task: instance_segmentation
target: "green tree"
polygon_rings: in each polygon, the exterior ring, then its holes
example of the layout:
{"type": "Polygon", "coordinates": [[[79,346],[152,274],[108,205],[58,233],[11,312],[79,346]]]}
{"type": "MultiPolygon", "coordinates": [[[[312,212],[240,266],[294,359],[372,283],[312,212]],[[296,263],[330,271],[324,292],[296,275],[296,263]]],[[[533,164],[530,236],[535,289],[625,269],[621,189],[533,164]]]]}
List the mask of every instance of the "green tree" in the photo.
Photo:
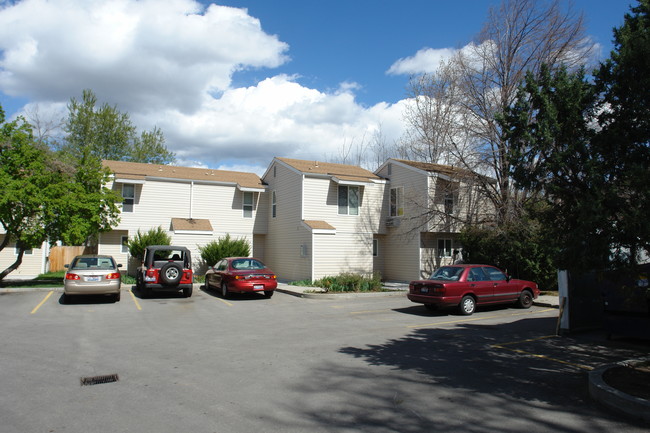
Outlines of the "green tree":
{"type": "Polygon", "coordinates": [[[250,253],[250,246],[247,240],[243,238],[239,239],[231,239],[230,235],[226,234],[224,237],[220,237],[217,241],[212,241],[204,246],[198,247],[203,261],[208,266],[212,266],[225,257],[247,257],[250,253]]]}
{"type": "Polygon", "coordinates": [[[594,83],[587,82],[583,72],[569,74],[564,68],[553,72],[544,67],[538,75],[528,74],[525,83],[520,87],[516,103],[507,110],[501,121],[507,139],[514,144],[509,155],[513,168],[513,177],[519,188],[528,188],[539,196],[545,197],[551,206],[536,215],[552,229],[553,237],[562,249],[558,257],[558,265],[569,269],[582,270],[618,265],[635,265],[643,251],[648,252],[650,245],[650,226],[646,223],[650,210],[650,127],[650,89],[647,75],[650,70],[650,31],[648,15],[649,0],[643,0],[625,18],[624,26],[614,31],[615,47],[610,59],[601,64],[594,83]]]}
{"type": "Polygon", "coordinates": [[[128,241],[129,254],[140,262],[144,260],[144,252],[146,247],[152,245],[171,245],[171,238],[165,230],[160,226],[150,229],[147,232],[143,233],[138,229],[135,236],[128,241]]]}
{"type": "Polygon", "coordinates": [[[91,90],[84,90],[81,101],[72,98],[68,105],[69,115],[64,127],[66,134],[65,140],[60,149],[67,158],[72,160],[84,157],[85,148],[89,150],[90,155],[100,159],[105,159],[147,163],[167,164],[175,162],[175,155],[166,148],[164,136],[160,128],[155,128],[151,131],[144,131],[138,136],[137,131],[128,114],[120,112],[117,108],[106,103],[97,108],[97,98],[91,90]]]}
{"type": "Polygon", "coordinates": [[[1,251],[13,240],[18,248],[16,261],[0,273],[0,280],[21,265],[25,250],[38,247],[45,241],[55,242],[60,240],[70,244],[79,244],[95,234],[108,230],[117,223],[119,210],[116,204],[121,197],[103,186],[108,179],[108,172],[80,161],[79,170],[56,159],[51,152],[35,143],[31,127],[24,119],[20,118],[12,122],[5,122],[4,112],[0,106],[0,183],[3,189],[0,198],[0,222],[5,232],[0,245],[1,251]]]}
{"type": "Polygon", "coordinates": [[[647,220],[650,213],[650,19],[650,0],[640,0],[625,17],[623,25],[619,28],[614,29],[614,48],[609,59],[601,64],[595,78],[596,89],[602,99],[602,108],[598,120],[601,129],[592,142],[594,152],[601,163],[601,182],[608,187],[603,190],[603,206],[609,218],[603,232],[609,239],[617,259],[625,264],[635,264],[639,258],[639,253],[650,251],[650,225],[647,220]]]}

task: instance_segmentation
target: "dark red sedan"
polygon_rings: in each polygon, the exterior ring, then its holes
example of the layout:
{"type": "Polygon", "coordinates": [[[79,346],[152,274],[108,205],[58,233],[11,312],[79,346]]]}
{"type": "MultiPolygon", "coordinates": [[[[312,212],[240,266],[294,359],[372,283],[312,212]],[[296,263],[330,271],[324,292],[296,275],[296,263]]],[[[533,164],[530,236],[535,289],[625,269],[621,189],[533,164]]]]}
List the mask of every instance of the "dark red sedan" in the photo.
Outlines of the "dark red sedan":
{"type": "Polygon", "coordinates": [[[264,296],[270,298],[277,287],[277,276],[264,263],[257,259],[248,257],[231,257],[223,259],[216,264],[208,269],[205,276],[205,284],[207,289],[220,289],[223,297],[226,298],[232,293],[263,292],[264,296]]]}
{"type": "Polygon", "coordinates": [[[439,307],[458,307],[461,314],[470,315],[474,313],[477,305],[502,304],[515,303],[522,308],[528,308],[533,304],[533,300],[539,296],[540,291],[536,283],[524,280],[512,279],[496,267],[485,265],[464,265],[457,265],[443,266],[433,273],[429,279],[412,281],[410,283],[407,297],[413,302],[424,304],[428,309],[433,310],[439,307]]]}

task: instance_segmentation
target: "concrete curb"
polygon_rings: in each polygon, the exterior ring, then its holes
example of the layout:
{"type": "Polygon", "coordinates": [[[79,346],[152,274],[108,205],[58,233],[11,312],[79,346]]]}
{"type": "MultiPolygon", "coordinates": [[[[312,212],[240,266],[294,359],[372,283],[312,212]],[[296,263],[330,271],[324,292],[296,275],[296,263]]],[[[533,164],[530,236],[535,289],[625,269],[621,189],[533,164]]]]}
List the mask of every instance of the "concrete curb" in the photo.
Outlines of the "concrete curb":
{"type": "Polygon", "coordinates": [[[610,369],[635,363],[641,360],[634,361],[625,361],[600,367],[589,372],[589,393],[591,397],[603,405],[613,410],[630,416],[636,419],[650,423],[650,401],[627,394],[610,386],[604,381],[603,376],[606,371],[610,369]]]}
{"type": "Polygon", "coordinates": [[[319,293],[306,293],[277,287],[276,291],[303,298],[310,299],[332,300],[333,299],[347,299],[359,297],[377,297],[400,296],[405,296],[406,292],[404,291],[379,292],[359,293],[325,293],[327,292],[319,293]]]}

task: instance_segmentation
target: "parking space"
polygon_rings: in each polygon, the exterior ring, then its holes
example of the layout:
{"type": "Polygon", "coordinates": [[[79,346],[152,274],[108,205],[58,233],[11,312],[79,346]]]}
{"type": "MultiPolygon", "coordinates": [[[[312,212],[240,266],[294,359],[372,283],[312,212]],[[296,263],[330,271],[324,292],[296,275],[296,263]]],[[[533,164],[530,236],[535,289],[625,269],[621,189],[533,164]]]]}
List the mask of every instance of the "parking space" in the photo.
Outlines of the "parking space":
{"type": "Polygon", "coordinates": [[[465,431],[470,422],[475,431],[565,430],[640,431],[644,429],[602,409],[587,396],[585,372],[599,364],[640,354],[641,349],[626,341],[609,341],[596,334],[554,337],[558,310],[534,306],[528,310],[512,308],[481,309],[471,316],[461,316],[452,311],[431,312],[403,297],[382,297],[317,300],[277,293],[270,299],[248,294],[226,298],[197,286],[191,298],[165,293],[146,299],[125,287],[120,303],[99,297],[89,297],[62,304],[60,291],[0,295],[0,313],[6,321],[0,380],[4,392],[0,399],[0,416],[11,431],[87,431],[100,424],[104,431],[269,431],[465,431]],[[114,382],[80,387],[80,378],[115,377],[114,382]],[[84,418],[64,416],[72,406],[84,418]]]}

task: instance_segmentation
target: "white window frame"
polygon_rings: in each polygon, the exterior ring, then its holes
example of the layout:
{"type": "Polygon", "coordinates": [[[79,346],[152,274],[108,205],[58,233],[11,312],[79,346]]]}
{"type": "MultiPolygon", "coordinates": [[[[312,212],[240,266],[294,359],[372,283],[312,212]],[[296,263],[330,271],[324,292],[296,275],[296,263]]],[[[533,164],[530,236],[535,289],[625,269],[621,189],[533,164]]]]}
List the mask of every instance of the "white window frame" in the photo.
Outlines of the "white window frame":
{"type": "Polygon", "coordinates": [[[121,250],[120,248],[121,253],[126,254],[130,253],[129,252],[128,243],[128,236],[121,236],[121,250]]]}
{"type": "Polygon", "coordinates": [[[360,201],[361,191],[359,186],[343,185],[339,185],[337,194],[338,206],[338,214],[343,215],[358,216],[360,213],[360,201]],[[352,196],[351,191],[357,191],[353,194],[356,196],[356,206],[353,205],[351,198],[352,196]],[[345,194],[344,203],[342,200],[341,194],[344,189],[346,191],[345,194]]]}
{"type": "Polygon", "coordinates": [[[271,195],[272,207],[272,218],[276,218],[277,214],[277,201],[276,192],[277,191],[273,190],[271,195]]]}
{"type": "Polygon", "coordinates": [[[451,258],[453,251],[452,239],[444,238],[439,238],[437,242],[438,257],[451,258]]]}
{"type": "Polygon", "coordinates": [[[122,195],[123,199],[122,206],[122,212],[127,213],[134,213],[135,204],[136,188],[135,184],[124,183],[126,184],[122,184],[122,195]],[[125,194],[125,188],[128,187],[132,188],[133,194],[130,196],[125,194]]]}
{"type": "Polygon", "coordinates": [[[244,191],[242,199],[242,214],[244,218],[253,218],[254,202],[254,193],[249,191],[244,191]],[[251,198],[248,204],[247,202],[247,197],[251,198]]]}
{"type": "Polygon", "coordinates": [[[390,188],[389,205],[389,216],[393,217],[404,216],[404,189],[402,186],[390,188]]]}

